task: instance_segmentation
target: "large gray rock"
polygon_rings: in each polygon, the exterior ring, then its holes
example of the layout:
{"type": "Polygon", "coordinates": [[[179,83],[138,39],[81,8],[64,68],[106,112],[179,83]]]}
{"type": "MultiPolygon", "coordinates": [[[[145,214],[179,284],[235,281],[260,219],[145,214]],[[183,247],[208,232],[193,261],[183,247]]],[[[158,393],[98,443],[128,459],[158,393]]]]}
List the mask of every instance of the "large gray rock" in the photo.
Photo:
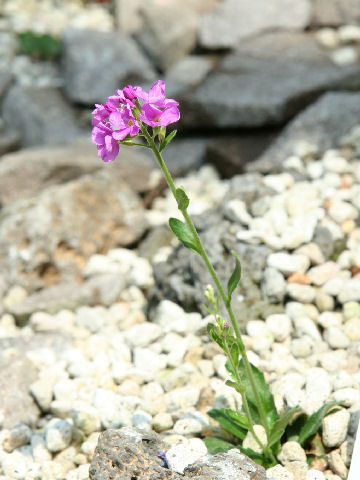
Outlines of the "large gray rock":
{"type": "Polygon", "coordinates": [[[312,0],[313,4],[313,23],[318,26],[335,26],[351,24],[360,24],[360,4],[358,0],[312,0]]]}
{"type": "Polygon", "coordinates": [[[177,61],[192,51],[196,45],[198,25],[197,18],[192,11],[182,4],[181,5],[175,0],[165,3],[157,3],[150,0],[142,5],[141,10],[141,14],[143,18],[143,23],[136,35],[139,42],[162,70],[166,70],[177,61]]]}
{"type": "Polygon", "coordinates": [[[2,209],[0,224],[0,271],[4,273],[5,280],[11,284],[19,284],[31,290],[37,289],[63,281],[71,281],[75,278],[81,278],[81,272],[88,258],[94,253],[105,252],[111,248],[131,245],[143,235],[146,225],[143,206],[139,196],[110,170],[104,169],[91,175],[87,175],[62,185],[54,185],[47,188],[37,195],[16,201],[2,209]]]}
{"type": "Polygon", "coordinates": [[[147,432],[133,428],[125,427],[119,430],[108,430],[101,434],[89,470],[89,480],[108,480],[112,479],[125,480],[140,478],[144,480],[150,480],[154,479],[163,480],[197,479],[202,480],[265,480],[266,476],[264,468],[257,465],[247,457],[239,452],[230,452],[204,456],[184,469],[184,474],[179,474],[163,466],[159,453],[167,450],[167,446],[162,442],[160,436],[153,432],[147,432]]]}
{"type": "Polygon", "coordinates": [[[75,113],[73,109],[66,101],[58,89],[50,87],[48,88],[40,88],[26,87],[19,85],[15,85],[6,93],[3,103],[2,112],[5,122],[20,135],[21,146],[46,145],[64,145],[73,143],[82,133],[77,123],[75,113]]]}
{"type": "Polygon", "coordinates": [[[23,325],[28,319],[32,313],[40,311],[46,312],[50,314],[54,314],[63,309],[74,310],[81,306],[91,306],[102,305],[107,306],[116,302],[127,283],[125,277],[120,274],[104,274],[95,276],[81,284],[70,282],[53,286],[34,293],[30,295],[24,300],[10,306],[7,311],[14,316],[18,324],[23,325]]]}
{"type": "Polygon", "coordinates": [[[311,18],[311,5],[309,0],[299,0],[294,3],[292,0],[273,0],[270,2],[266,0],[257,0],[253,2],[246,0],[224,0],[220,5],[204,15],[202,19],[200,34],[200,43],[203,47],[215,49],[224,48],[233,48],[241,41],[247,37],[256,35],[265,30],[284,29],[303,29],[308,26],[311,18]]]}
{"type": "Polygon", "coordinates": [[[331,92],[325,94],[316,102],[303,111],[290,122],[275,142],[262,154],[258,160],[247,165],[247,170],[252,171],[270,172],[281,171],[283,161],[289,156],[293,154],[296,147],[300,142],[306,141],[318,145],[320,152],[338,146],[342,137],[350,131],[352,127],[359,124],[360,112],[360,93],[350,92],[331,92]]]}
{"type": "Polygon", "coordinates": [[[104,32],[88,30],[79,30],[71,28],[66,30],[63,36],[64,54],[63,53],[65,90],[66,94],[72,101],[89,105],[96,103],[103,103],[109,95],[113,95],[116,89],[120,88],[125,84],[130,83],[141,84],[155,79],[155,74],[148,60],[134,41],[119,32],[104,32]]]}
{"type": "MultiPolygon", "coordinates": [[[[241,258],[243,274],[241,282],[233,297],[233,309],[242,327],[246,324],[246,320],[256,314],[262,316],[266,305],[260,302],[261,298],[260,291],[257,285],[260,281],[267,257],[271,251],[268,247],[261,245],[250,245],[236,241],[235,230],[229,221],[224,220],[222,212],[212,211],[203,216],[195,218],[196,225],[205,248],[222,284],[225,286],[234,268],[234,260],[230,253],[233,248],[241,258]],[[244,296],[243,302],[240,295],[244,296]]],[[[205,315],[204,300],[204,292],[207,285],[213,283],[210,275],[201,257],[193,254],[181,245],[174,249],[167,261],[155,264],[154,269],[155,285],[150,293],[150,308],[166,298],[181,305],[186,311],[202,311],[205,315]]],[[[236,226],[236,231],[240,227],[236,226]]]]}
{"type": "Polygon", "coordinates": [[[236,136],[230,135],[216,137],[208,144],[207,151],[207,158],[217,169],[222,176],[227,178],[242,173],[248,163],[253,161],[258,158],[276,137],[276,131],[254,131],[238,133],[236,136]]]}
{"type": "Polygon", "coordinates": [[[35,195],[43,189],[52,185],[63,184],[100,169],[106,170],[114,176],[128,185],[137,192],[145,192],[152,187],[151,178],[153,170],[157,167],[154,159],[145,155],[143,151],[133,148],[122,147],[121,152],[115,162],[105,165],[97,155],[96,145],[75,145],[77,146],[28,148],[3,156],[0,163],[0,208],[18,199],[35,195]]]}
{"type": "Polygon", "coordinates": [[[351,65],[340,67],[333,64],[328,55],[317,43],[311,34],[270,33],[247,41],[234,53],[225,57],[215,72],[209,75],[199,87],[188,91],[183,100],[182,119],[183,124],[189,127],[256,127],[283,123],[324,91],[334,89],[351,89],[360,88],[360,64],[351,65]]]}

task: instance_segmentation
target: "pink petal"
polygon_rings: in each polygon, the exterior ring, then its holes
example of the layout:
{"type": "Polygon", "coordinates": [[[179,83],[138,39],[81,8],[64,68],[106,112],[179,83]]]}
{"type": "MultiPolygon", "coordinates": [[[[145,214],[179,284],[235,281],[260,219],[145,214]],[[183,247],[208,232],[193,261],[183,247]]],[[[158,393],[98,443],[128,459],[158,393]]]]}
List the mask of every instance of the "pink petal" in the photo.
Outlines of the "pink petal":
{"type": "Polygon", "coordinates": [[[149,103],[153,104],[157,106],[162,107],[165,105],[165,82],[161,80],[157,80],[150,88],[149,93],[149,103]]]}

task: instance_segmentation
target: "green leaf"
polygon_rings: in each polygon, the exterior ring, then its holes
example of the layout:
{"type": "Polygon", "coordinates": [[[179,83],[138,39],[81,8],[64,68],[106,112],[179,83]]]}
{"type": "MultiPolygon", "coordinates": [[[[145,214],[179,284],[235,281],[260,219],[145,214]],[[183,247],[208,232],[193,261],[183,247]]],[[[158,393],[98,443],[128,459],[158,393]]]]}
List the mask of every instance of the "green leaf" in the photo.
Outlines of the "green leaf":
{"type": "MultiPolygon", "coordinates": [[[[255,386],[259,395],[260,400],[265,411],[270,430],[279,417],[276,409],[273,395],[270,390],[269,386],[265,381],[263,373],[258,368],[251,364],[250,365],[253,375],[255,386]]],[[[238,364],[238,372],[242,383],[246,388],[245,394],[248,401],[251,414],[255,423],[262,424],[260,413],[257,405],[256,398],[251,385],[250,381],[246,372],[243,360],[241,358],[238,364]]],[[[229,362],[226,362],[226,367],[236,381],[229,362]]]]}
{"type": "Polygon", "coordinates": [[[228,298],[230,301],[232,294],[237,286],[240,280],[241,276],[241,265],[240,260],[238,256],[234,250],[230,251],[235,258],[235,262],[236,262],[234,270],[227,284],[228,298]]]}
{"type": "Polygon", "coordinates": [[[185,192],[183,187],[178,187],[175,192],[175,196],[178,206],[179,210],[184,211],[182,210],[186,210],[189,204],[189,199],[185,192]]]}
{"type": "Polygon", "coordinates": [[[238,393],[243,394],[245,390],[245,387],[237,382],[235,382],[231,380],[226,380],[225,383],[226,385],[235,389],[238,393]]]}
{"type": "Polygon", "coordinates": [[[222,452],[225,452],[233,448],[235,446],[219,437],[214,436],[212,437],[207,437],[203,440],[210,454],[214,454],[222,452]]]}
{"type": "Polygon", "coordinates": [[[321,425],[323,419],[329,412],[334,406],[340,403],[334,400],[329,402],[328,402],[321,407],[308,418],[305,424],[302,428],[299,435],[298,442],[303,446],[306,440],[315,434],[319,429],[321,425]]]}
{"type": "Polygon", "coordinates": [[[177,132],[177,130],[173,130],[164,140],[161,144],[159,150],[159,152],[163,151],[163,150],[172,140],[175,136],[177,132]]]}
{"type": "Polygon", "coordinates": [[[249,448],[245,448],[241,446],[236,446],[241,452],[249,457],[256,463],[260,465],[266,467],[271,465],[268,465],[267,460],[263,453],[260,453],[253,450],[249,448]]]}
{"type": "Polygon", "coordinates": [[[191,231],[187,225],[180,220],[176,218],[169,218],[169,225],[171,229],[176,236],[182,243],[185,247],[197,253],[200,253],[196,242],[191,231]]]}
{"type": "Polygon", "coordinates": [[[224,343],[223,339],[219,336],[216,330],[216,326],[214,324],[210,324],[210,322],[207,326],[207,332],[210,338],[212,338],[223,350],[224,348],[224,343]]]}
{"type": "Polygon", "coordinates": [[[287,426],[293,417],[295,413],[300,409],[297,405],[296,407],[292,408],[275,422],[271,430],[269,439],[268,444],[269,447],[271,447],[277,443],[280,440],[284,433],[287,426]]]}
{"type": "Polygon", "coordinates": [[[301,430],[305,424],[308,418],[308,417],[305,413],[301,413],[297,415],[296,415],[292,422],[286,427],[285,432],[287,437],[287,441],[298,441],[299,434],[301,430]]]}
{"type": "Polygon", "coordinates": [[[239,349],[238,343],[235,341],[231,344],[230,353],[231,359],[234,365],[237,365],[239,361],[240,350],[239,349]]]}
{"type": "Polygon", "coordinates": [[[19,33],[17,36],[19,43],[20,51],[26,55],[36,58],[47,60],[53,60],[61,54],[62,49],[62,45],[61,40],[55,37],[48,34],[39,34],[32,31],[27,31],[19,33]]]}
{"type": "Polygon", "coordinates": [[[207,412],[210,417],[219,422],[219,423],[224,430],[232,434],[242,440],[244,439],[248,430],[249,426],[248,421],[245,415],[239,412],[228,409],[223,409],[213,409],[207,412]]]}

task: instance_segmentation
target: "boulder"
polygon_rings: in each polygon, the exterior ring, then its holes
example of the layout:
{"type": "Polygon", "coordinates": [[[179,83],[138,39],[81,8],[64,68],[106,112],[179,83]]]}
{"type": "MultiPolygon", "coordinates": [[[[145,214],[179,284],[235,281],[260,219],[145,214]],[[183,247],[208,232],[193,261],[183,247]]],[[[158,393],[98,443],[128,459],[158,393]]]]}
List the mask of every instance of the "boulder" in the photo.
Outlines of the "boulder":
{"type": "Polygon", "coordinates": [[[257,159],[276,137],[277,130],[257,131],[243,131],[235,136],[233,134],[215,137],[208,145],[207,150],[207,158],[217,169],[222,176],[226,178],[232,177],[241,173],[245,170],[247,164],[252,162],[257,159]]]}
{"type": "Polygon", "coordinates": [[[52,87],[42,88],[26,87],[19,85],[15,85],[8,90],[3,101],[2,112],[4,120],[11,128],[17,132],[20,137],[20,142],[22,146],[44,145],[64,145],[73,143],[83,133],[77,123],[75,112],[72,107],[68,104],[58,89],[52,87]]]}
{"type": "Polygon", "coordinates": [[[201,46],[211,49],[228,48],[233,48],[246,38],[250,36],[254,36],[264,31],[277,29],[302,30],[309,25],[311,17],[311,5],[309,0],[299,0],[295,3],[291,0],[273,0],[270,2],[266,0],[258,0],[255,2],[244,0],[224,0],[220,5],[203,15],[201,25],[199,37],[201,46]]]}
{"type": "Polygon", "coordinates": [[[73,310],[81,306],[92,306],[101,305],[108,306],[116,302],[127,283],[124,275],[118,274],[104,274],[95,276],[81,284],[73,282],[69,282],[56,285],[31,294],[22,301],[13,304],[6,310],[13,315],[19,325],[24,325],[32,313],[39,311],[54,314],[64,309],[73,310]]]}
{"type": "Polygon", "coordinates": [[[143,18],[142,26],[136,34],[136,38],[161,70],[166,70],[180,59],[192,51],[195,47],[197,39],[198,24],[196,15],[188,8],[182,4],[181,5],[175,0],[164,3],[160,3],[152,1],[145,2],[141,8],[141,14],[143,18]]]}
{"type": "Polygon", "coordinates": [[[158,434],[129,427],[125,427],[119,430],[107,430],[101,434],[89,470],[89,480],[109,480],[115,478],[123,480],[134,478],[140,478],[144,480],[150,480],[155,478],[161,480],[188,480],[192,479],[207,480],[221,480],[225,478],[229,480],[266,480],[266,474],[264,468],[256,464],[246,456],[235,450],[214,455],[207,455],[199,459],[194,463],[185,468],[184,474],[180,474],[164,466],[162,458],[167,447],[158,434]]]}
{"type": "Polygon", "coordinates": [[[316,102],[297,115],[286,127],[279,136],[263,154],[254,162],[247,165],[247,171],[271,172],[282,171],[282,164],[288,156],[293,155],[298,144],[306,141],[319,147],[320,153],[328,149],[338,146],[343,136],[350,132],[351,128],[355,126],[359,123],[360,113],[360,93],[354,92],[329,92],[320,97],[316,102]]]}
{"type": "Polygon", "coordinates": [[[67,96],[74,102],[89,105],[96,103],[102,103],[119,88],[128,83],[140,84],[153,81],[156,77],[149,61],[132,38],[126,36],[119,32],[105,32],[68,28],[63,35],[63,51],[64,89],[67,96]]]}
{"type": "Polygon", "coordinates": [[[36,147],[28,148],[3,156],[0,163],[0,205],[4,206],[16,200],[38,194],[41,190],[52,185],[60,185],[79,178],[86,174],[90,174],[98,170],[106,170],[118,179],[126,184],[135,191],[140,193],[145,192],[153,187],[152,174],[154,169],[157,168],[154,160],[140,149],[122,147],[121,152],[115,162],[105,165],[98,156],[95,145],[77,145],[65,147],[36,147]]]}
{"type": "Polygon", "coordinates": [[[333,64],[327,52],[321,49],[312,34],[298,33],[269,33],[247,41],[232,54],[225,57],[216,70],[212,73],[196,88],[188,91],[182,100],[182,124],[188,127],[214,127],[218,128],[241,127],[257,127],[282,124],[323,92],[329,90],[343,90],[360,88],[360,64],[349,65],[340,67],[333,64]]]}
{"type": "Polygon", "coordinates": [[[110,170],[104,169],[91,175],[86,175],[62,185],[53,185],[28,198],[18,200],[3,208],[0,223],[0,271],[4,273],[4,278],[8,283],[21,285],[31,291],[58,283],[82,279],[81,272],[87,260],[92,254],[106,251],[115,247],[132,245],[142,236],[146,228],[146,223],[143,205],[139,197],[124,181],[120,179],[110,170]]]}
{"type": "Polygon", "coordinates": [[[360,3],[356,0],[312,0],[313,4],[313,24],[317,26],[322,26],[329,27],[327,26],[353,25],[355,24],[360,25],[360,3]]]}

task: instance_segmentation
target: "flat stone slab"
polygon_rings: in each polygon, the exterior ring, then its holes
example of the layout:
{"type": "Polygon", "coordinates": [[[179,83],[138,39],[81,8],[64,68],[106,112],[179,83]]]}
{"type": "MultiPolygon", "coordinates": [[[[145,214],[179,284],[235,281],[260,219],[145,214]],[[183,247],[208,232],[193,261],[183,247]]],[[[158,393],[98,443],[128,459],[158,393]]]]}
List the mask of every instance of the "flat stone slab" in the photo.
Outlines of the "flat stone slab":
{"type": "Polygon", "coordinates": [[[360,63],[339,67],[332,62],[328,53],[318,45],[313,35],[301,33],[269,33],[247,41],[234,53],[226,56],[217,69],[206,78],[197,88],[189,90],[183,99],[182,121],[185,127],[209,127],[224,128],[255,127],[281,125],[327,90],[343,90],[360,88],[360,63]]]}

